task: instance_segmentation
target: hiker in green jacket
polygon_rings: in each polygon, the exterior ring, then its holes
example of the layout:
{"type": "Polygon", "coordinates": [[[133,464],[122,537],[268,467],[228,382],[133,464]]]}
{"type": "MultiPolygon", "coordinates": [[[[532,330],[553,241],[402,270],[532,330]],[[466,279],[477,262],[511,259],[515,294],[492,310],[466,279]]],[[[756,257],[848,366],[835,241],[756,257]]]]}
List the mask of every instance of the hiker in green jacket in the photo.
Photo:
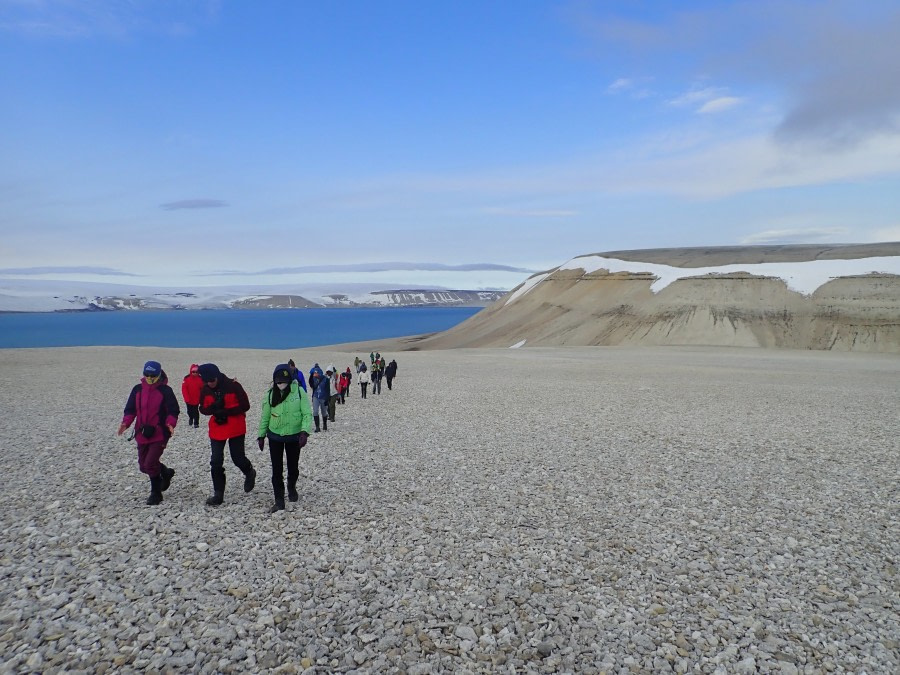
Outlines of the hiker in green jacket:
{"type": "Polygon", "coordinates": [[[299,451],[306,445],[310,431],[312,414],[308,396],[293,376],[287,364],[279,364],[273,372],[273,384],[263,399],[258,438],[259,451],[264,450],[265,438],[269,438],[269,448],[272,467],[272,480],[275,502],[269,511],[273,513],[285,509],[285,487],[283,473],[283,459],[287,456],[287,475],[288,497],[291,502],[297,502],[299,498],[296,486],[299,475],[299,451]]]}

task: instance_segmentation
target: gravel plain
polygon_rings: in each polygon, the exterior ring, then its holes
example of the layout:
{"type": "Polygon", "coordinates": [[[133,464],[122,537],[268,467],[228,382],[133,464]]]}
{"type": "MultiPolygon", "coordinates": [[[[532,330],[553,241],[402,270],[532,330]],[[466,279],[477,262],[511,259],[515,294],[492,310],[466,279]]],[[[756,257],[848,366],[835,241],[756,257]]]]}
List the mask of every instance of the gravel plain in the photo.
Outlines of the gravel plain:
{"type": "Polygon", "coordinates": [[[268,455],[249,442],[247,453],[259,471],[256,489],[247,495],[230,460],[224,506],[204,506],[210,487],[207,432],[180,426],[162,459],[178,472],[160,507],[144,505],[150,484],[138,471],[134,444],[114,435],[126,398],[146,359],[160,359],[180,400],[180,381],[191,362],[213,361],[244,384],[254,405],[247,423],[254,430],[272,367],[293,355],[301,367],[351,364],[354,355],[325,348],[293,351],[115,348],[0,350],[0,672],[177,673],[405,672],[750,673],[900,673],[900,356],[699,348],[551,348],[395,353],[400,368],[394,389],[362,402],[356,386],[327,433],[313,434],[301,457],[300,501],[272,516],[268,455]]]}

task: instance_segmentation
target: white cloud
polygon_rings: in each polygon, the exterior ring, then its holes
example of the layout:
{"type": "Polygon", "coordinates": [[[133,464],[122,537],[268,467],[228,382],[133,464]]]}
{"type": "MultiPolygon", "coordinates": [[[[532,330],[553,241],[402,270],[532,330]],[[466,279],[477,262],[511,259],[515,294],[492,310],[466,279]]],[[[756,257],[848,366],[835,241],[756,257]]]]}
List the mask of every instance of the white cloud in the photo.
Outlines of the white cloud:
{"type": "Polygon", "coordinates": [[[631,79],[625,78],[620,78],[611,83],[607,88],[607,92],[612,93],[618,93],[632,88],[634,83],[631,79]]]}
{"type": "Polygon", "coordinates": [[[701,114],[716,113],[724,111],[734,107],[742,103],[743,99],[735,97],[720,97],[708,101],[701,106],[697,111],[697,112],[701,114]]]}
{"type": "Polygon", "coordinates": [[[676,107],[688,107],[698,105],[720,97],[725,93],[724,89],[716,87],[707,87],[701,88],[693,87],[688,91],[668,101],[669,104],[676,107]]]}

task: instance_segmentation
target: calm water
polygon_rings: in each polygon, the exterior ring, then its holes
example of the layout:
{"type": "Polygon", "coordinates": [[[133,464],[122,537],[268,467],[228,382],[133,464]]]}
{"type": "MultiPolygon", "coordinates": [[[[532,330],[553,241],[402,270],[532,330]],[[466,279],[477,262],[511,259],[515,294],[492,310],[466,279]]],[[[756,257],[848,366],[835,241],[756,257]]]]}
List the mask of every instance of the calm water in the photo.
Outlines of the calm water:
{"type": "Polygon", "coordinates": [[[480,308],[453,307],[449,308],[361,308],[278,310],[204,310],[132,312],[128,311],[0,314],[0,348],[115,345],[120,346],[213,347],[281,349],[390,338],[446,330],[478,312],[480,308]]]}

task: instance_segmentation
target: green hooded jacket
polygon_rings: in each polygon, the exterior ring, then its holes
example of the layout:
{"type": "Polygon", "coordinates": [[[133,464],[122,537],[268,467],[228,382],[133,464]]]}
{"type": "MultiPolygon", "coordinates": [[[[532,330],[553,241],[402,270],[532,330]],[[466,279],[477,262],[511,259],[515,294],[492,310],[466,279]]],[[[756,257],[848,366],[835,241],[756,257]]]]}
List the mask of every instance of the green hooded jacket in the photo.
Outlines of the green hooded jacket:
{"type": "Polygon", "coordinates": [[[272,408],[270,404],[272,392],[272,387],[268,390],[262,402],[262,406],[258,438],[266,437],[267,432],[284,437],[293,436],[303,432],[310,434],[312,413],[307,392],[300,387],[297,381],[293,380],[290,384],[290,394],[280,403],[272,408]]]}

